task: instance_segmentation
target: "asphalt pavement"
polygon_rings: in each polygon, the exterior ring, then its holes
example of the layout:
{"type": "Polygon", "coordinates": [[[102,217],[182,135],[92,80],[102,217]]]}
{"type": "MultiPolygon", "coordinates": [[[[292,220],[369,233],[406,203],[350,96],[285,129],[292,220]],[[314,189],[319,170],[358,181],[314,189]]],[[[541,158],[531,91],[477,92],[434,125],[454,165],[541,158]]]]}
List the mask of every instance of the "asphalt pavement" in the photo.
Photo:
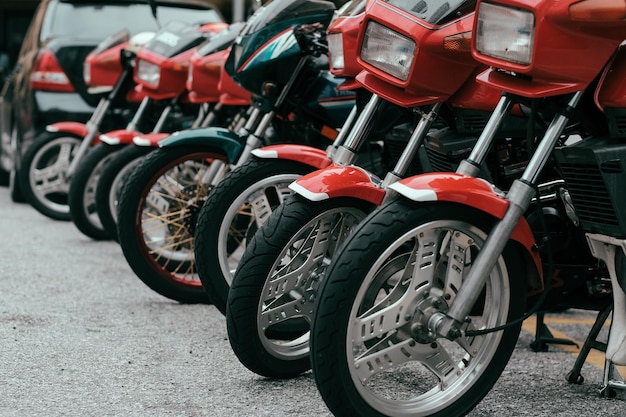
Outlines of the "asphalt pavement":
{"type": "MultiPolygon", "coordinates": [[[[116,243],[91,240],[80,233],[71,222],[59,222],[46,218],[27,205],[12,203],[7,188],[0,186],[0,417],[61,416],[157,416],[220,416],[325,417],[330,415],[318,393],[311,372],[290,380],[271,380],[253,374],[241,365],[230,349],[224,318],[214,307],[207,305],[180,305],[153,292],[134,276],[116,243]]],[[[529,416],[571,417],[626,416],[626,395],[618,392],[618,398],[608,399],[598,395],[597,389],[602,379],[601,357],[583,367],[584,382],[580,385],[569,384],[565,379],[575,360],[576,347],[551,346],[548,352],[535,353],[528,347],[533,338],[533,325],[529,320],[519,340],[511,361],[495,387],[470,415],[474,417],[529,416]]],[[[583,342],[595,313],[575,311],[548,317],[548,324],[556,334],[583,342]]]]}

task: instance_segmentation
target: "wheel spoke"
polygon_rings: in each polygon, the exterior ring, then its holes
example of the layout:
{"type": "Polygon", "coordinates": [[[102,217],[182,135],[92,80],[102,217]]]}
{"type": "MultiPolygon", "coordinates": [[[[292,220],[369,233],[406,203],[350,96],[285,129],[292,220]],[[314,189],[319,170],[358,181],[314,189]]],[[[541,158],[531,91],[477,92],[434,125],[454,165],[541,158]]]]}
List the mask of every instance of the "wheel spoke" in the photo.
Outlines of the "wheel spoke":
{"type": "Polygon", "coordinates": [[[296,318],[304,317],[311,323],[313,304],[306,302],[302,303],[302,298],[296,299],[292,299],[286,302],[282,298],[277,300],[276,300],[270,305],[263,309],[263,310],[259,316],[259,326],[264,330],[271,326],[284,321],[296,318]]]}
{"type": "Polygon", "coordinates": [[[363,353],[357,356],[353,364],[357,375],[364,384],[375,375],[408,362],[419,362],[427,368],[437,377],[444,387],[449,384],[450,380],[456,377],[459,369],[445,349],[438,343],[430,343],[426,344],[416,343],[413,339],[409,338],[399,340],[395,333],[385,338],[363,353]]]}
{"type": "Polygon", "coordinates": [[[420,291],[431,287],[435,276],[436,268],[436,244],[439,233],[435,230],[424,233],[415,241],[414,246],[405,263],[402,274],[395,286],[385,297],[355,319],[353,325],[355,333],[355,341],[360,342],[379,337],[404,325],[412,319],[412,311],[409,311],[409,306],[420,291]]]}
{"type": "Polygon", "coordinates": [[[453,302],[461,286],[466,266],[471,264],[471,259],[467,259],[471,254],[469,249],[474,243],[472,239],[468,236],[459,232],[451,231],[449,235],[449,243],[446,248],[441,248],[448,250],[446,259],[447,263],[447,267],[443,287],[443,294],[449,305],[453,302]]]}
{"type": "Polygon", "coordinates": [[[307,236],[301,240],[301,245],[297,250],[296,254],[289,257],[287,264],[283,266],[275,273],[271,279],[267,280],[264,290],[265,295],[263,301],[271,300],[271,299],[282,296],[300,288],[308,281],[309,273],[313,270],[315,266],[320,264],[326,254],[327,245],[329,240],[329,233],[332,227],[332,223],[322,217],[311,229],[307,236]]]}

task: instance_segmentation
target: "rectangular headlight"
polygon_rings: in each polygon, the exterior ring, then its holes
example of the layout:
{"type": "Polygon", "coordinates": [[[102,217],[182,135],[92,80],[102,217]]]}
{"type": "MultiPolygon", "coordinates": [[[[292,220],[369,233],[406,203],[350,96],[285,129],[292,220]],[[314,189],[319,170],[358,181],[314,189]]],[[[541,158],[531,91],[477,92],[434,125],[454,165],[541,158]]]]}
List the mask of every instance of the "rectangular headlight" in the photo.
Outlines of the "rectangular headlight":
{"type": "Polygon", "coordinates": [[[482,2],[477,13],[477,29],[475,45],[477,51],[484,55],[523,65],[531,64],[534,43],[535,21],[533,12],[482,2]]]}
{"type": "Polygon", "coordinates": [[[137,77],[144,82],[154,87],[158,87],[160,80],[160,67],[157,65],[147,61],[140,59],[137,64],[137,77]]]}
{"type": "Polygon", "coordinates": [[[403,81],[407,81],[417,47],[415,42],[411,39],[392,30],[376,22],[370,21],[367,25],[363,42],[360,53],[361,59],[371,65],[403,81]]]}
{"type": "Polygon", "coordinates": [[[342,33],[332,33],[327,35],[327,40],[329,52],[329,55],[331,59],[330,63],[331,69],[343,69],[345,65],[344,62],[343,37],[342,33]]]}

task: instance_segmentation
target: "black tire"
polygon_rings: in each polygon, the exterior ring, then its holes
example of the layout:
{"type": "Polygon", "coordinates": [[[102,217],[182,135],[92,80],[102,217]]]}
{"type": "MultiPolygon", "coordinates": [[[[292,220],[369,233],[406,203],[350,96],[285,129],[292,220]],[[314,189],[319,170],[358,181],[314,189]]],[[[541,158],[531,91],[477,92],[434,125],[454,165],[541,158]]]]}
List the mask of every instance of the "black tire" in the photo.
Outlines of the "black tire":
{"type": "Polygon", "coordinates": [[[14,166],[9,173],[9,191],[10,197],[12,202],[17,203],[25,203],[27,202],[21,189],[20,181],[17,169],[14,166]]]}
{"type": "MultiPolygon", "coordinates": [[[[319,290],[311,337],[311,359],[314,378],[324,401],[335,416],[461,416],[469,412],[488,392],[499,377],[513,352],[521,327],[521,322],[502,331],[460,340],[466,344],[465,350],[458,342],[432,338],[425,323],[433,311],[445,311],[461,285],[464,268],[468,267],[494,223],[491,217],[475,209],[449,203],[418,204],[398,199],[377,210],[362,223],[334,260],[319,290]],[[455,257],[447,257],[450,245],[458,250],[455,257]],[[416,258],[412,256],[414,247],[424,249],[416,258]],[[427,385],[421,392],[420,382],[427,385]],[[448,270],[457,271],[448,277],[448,270]]],[[[470,314],[472,321],[468,326],[481,325],[490,328],[520,317],[524,311],[526,295],[524,265],[514,244],[509,243],[487,280],[488,284],[470,314]]]]}
{"type": "Polygon", "coordinates": [[[372,208],[371,204],[357,199],[339,198],[316,202],[310,202],[297,195],[293,195],[271,215],[266,224],[257,231],[246,250],[233,279],[228,298],[226,319],[229,339],[234,352],[244,366],[262,376],[283,378],[295,376],[310,369],[308,339],[316,290],[328,263],[341,243],[372,208]]]}
{"type": "Polygon", "coordinates": [[[226,306],[230,284],[240,256],[245,249],[247,241],[253,236],[258,226],[266,221],[273,209],[283,202],[286,196],[294,194],[287,186],[298,178],[315,170],[312,166],[294,161],[274,159],[261,159],[253,157],[251,160],[229,173],[210,193],[198,216],[195,237],[195,257],[198,274],[214,306],[222,313],[226,315],[226,306]]]}
{"type": "Polygon", "coordinates": [[[102,227],[111,238],[118,241],[117,230],[117,209],[119,194],[125,179],[139,162],[150,152],[157,148],[142,146],[138,146],[131,144],[119,151],[115,156],[104,168],[97,183],[95,195],[96,210],[98,214],[102,227]]]}
{"type": "Polygon", "coordinates": [[[13,121],[11,131],[10,144],[13,161],[11,168],[8,174],[9,178],[8,187],[9,185],[9,194],[12,202],[17,203],[27,203],[21,188],[20,182],[20,178],[18,174],[18,163],[17,159],[20,158],[21,163],[20,151],[18,149],[18,143],[19,131],[15,121],[13,121]]]}
{"type": "Polygon", "coordinates": [[[202,174],[212,164],[221,161],[228,163],[225,155],[199,147],[180,146],[156,149],[145,157],[133,170],[122,188],[118,208],[118,237],[124,256],[137,276],[154,291],[168,298],[185,303],[210,303],[209,299],[196,273],[193,252],[193,235],[197,214],[208,193],[208,185],[201,182],[202,174]]]}
{"type": "Polygon", "coordinates": [[[10,172],[7,171],[0,167],[0,186],[6,186],[8,187],[10,183],[10,172]]]}
{"type": "Polygon", "coordinates": [[[71,217],[68,203],[69,183],[67,176],[67,169],[73,158],[73,154],[84,138],[72,134],[60,132],[44,132],[36,138],[23,155],[18,173],[19,186],[26,200],[38,211],[46,216],[56,220],[70,221],[71,217]]]}
{"type": "Polygon", "coordinates": [[[106,166],[125,145],[111,145],[104,143],[100,143],[91,149],[87,155],[80,161],[71,179],[68,197],[68,203],[71,217],[73,222],[80,231],[87,236],[95,240],[104,240],[112,238],[110,234],[104,229],[100,220],[95,200],[96,187],[100,176],[106,166]]]}

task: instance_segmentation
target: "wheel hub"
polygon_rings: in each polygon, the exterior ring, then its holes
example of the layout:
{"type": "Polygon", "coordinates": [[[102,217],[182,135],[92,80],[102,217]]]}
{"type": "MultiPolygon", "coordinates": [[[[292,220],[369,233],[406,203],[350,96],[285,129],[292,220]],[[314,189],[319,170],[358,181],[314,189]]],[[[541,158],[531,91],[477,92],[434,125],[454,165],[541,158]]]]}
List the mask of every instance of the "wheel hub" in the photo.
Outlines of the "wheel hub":
{"type": "Polygon", "coordinates": [[[421,296],[416,297],[416,300],[406,317],[408,322],[406,326],[410,329],[410,336],[417,342],[423,344],[435,342],[437,338],[436,332],[432,328],[432,318],[448,311],[448,305],[441,297],[426,290],[421,296]]]}

